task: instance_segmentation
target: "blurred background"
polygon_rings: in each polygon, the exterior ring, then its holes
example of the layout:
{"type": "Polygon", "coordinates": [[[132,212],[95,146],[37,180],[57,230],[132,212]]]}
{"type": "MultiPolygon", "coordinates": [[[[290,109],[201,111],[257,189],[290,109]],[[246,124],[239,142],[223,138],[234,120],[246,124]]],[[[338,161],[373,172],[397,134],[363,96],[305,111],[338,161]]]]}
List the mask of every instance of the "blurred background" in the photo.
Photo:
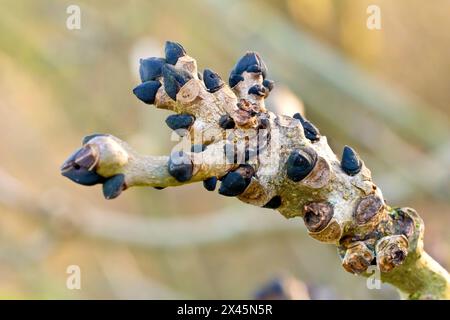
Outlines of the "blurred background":
{"type": "Polygon", "coordinates": [[[74,299],[177,298],[252,298],[279,279],[293,280],[299,292],[295,297],[318,299],[398,299],[396,291],[386,284],[379,290],[368,290],[365,278],[353,276],[342,269],[334,246],[322,244],[308,237],[300,218],[288,221],[272,210],[251,207],[204,190],[201,184],[158,190],[151,188],[131,189],[112,202],[104,200],[99,186],[87,188],[73,183],[59,174],[59,166],[71,152],[80,146],[82,137],[95,132],[110,133],[127,141],[140,152],[150,154],[168,154],[173,145],[165,119],[170,113],[139,102],[132,94],[132,88],[138,84],[138,58],[162,55],[165,39],[180,42],[197,61],[200,69],[211,67],[225,79],[238,58],[247,50],[259,51],[269,68],[269,77],[277,83],[268,103],[270,110],[290,115],[304,107],[307,117],[317,125],[338,155],[346,143],[357,149],[391,205],[415,207],[426,222],[425,249],[446,268],[450,268],[450,71],[450,1],[374,0],[156,1],[102,1],[0,0],[0,298],[74,299]],[[66,7],[74,4],[81,8],[81,30],[66,29],[66,7]],[[381,31],[366,28],[367,7],[373,3],[381,8],[381,31]],[[81,291],[66,288],[67,267],[78,264],[81,271],[81,291]]]}

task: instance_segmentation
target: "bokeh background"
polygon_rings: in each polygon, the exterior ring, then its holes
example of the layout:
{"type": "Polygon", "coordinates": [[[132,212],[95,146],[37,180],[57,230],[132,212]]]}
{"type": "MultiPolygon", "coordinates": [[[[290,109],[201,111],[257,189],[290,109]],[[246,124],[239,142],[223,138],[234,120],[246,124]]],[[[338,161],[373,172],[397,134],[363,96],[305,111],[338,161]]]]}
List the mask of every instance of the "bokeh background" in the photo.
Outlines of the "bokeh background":
{"type": "Polygon", "coordinates": [[[447,270],[450,266],[450,64],[450,0],[374,0],[156,1],[102,1],[0,0],[0,298],[122,299],[129,298],[253,298],[258,290],[277,278],[293,277],[312,299],[398,299],[397,293],[391,286],[383,285],[381,290],[367,290],[365,279],[348,274],[342,269],[334,246],[321,244],[309,238],[300,219],[286,220],[272,210],[256,208],[204,191],[201,184],[161,190],[146,188],[129,190],[113,201],[104,200],[99,187],[81,187],[60,176],[59,165],[80,143],[83,136],[96,132],[111,133],[125,140],[142,153],[167,154],[173,145],[164,120],[170,113],[139,102],[130,91],[138,82],[138,58],[162,55],[164,40],[180,41],[202,68],[211,67],[225,78],[238,58],[247,50],[259,51],[269,68],[269,77],[277,82],[268,106],[271,110],[290,115],[304,107],[307,115],[322,131],[337,154],[346,143],[358,150],[390,204],[415,207],[426,221],[425,247],[447,270]],[[368,30],[366,9],[371,3],[381,7],[382,30],[368,30]],[[67,290],[66,269],[70,264],[81,267],[81,290],[67,290]],[[73,3],[81,7],[81,30],[68,30],[66,8],[73,3]]]}

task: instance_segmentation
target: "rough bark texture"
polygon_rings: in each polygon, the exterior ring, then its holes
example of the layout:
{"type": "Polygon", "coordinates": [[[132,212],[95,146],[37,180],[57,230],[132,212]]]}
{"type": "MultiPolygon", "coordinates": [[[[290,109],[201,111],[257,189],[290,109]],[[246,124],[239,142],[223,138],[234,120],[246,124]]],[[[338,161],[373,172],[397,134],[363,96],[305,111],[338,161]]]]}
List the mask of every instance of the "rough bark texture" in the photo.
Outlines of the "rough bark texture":
{"type": "Polygon", "coordinates": [[[62,173],[75,182],[86,185],[102,184],[106,199],[116,198],[125,189],[135,186],[150,186],[161,188],[202,181],[208,190],[214,190],[217,179],[221,181],[219,193],[226,196],[235,196],[243,202],[262,207],[276,209],[287,218],[302,216],[310,236],[322,242],[336,244],[345,271],[368,276],[367,268],[375,264],[380,271],[382,280],[397,287],[404,299],[450,299],[450,278],[447,272],[423,250],[424,223],[418,214],[411,208],[392,208],[385,203],[381,190],[373,183],[370,171],[352,148],[346,147],[340,161],[329,147],[326,137],[321,135],[315,126],[299,114],[292,117],[274,114],[266,110],[264,102],[274,84],[266,78],[267,69],[258,54],[249,52],[239,60],[231,73],[228,86],[212,71],[206,70],[200,80],[196,62],[179,44],[167,42],[165,59],[146,59],[141,61],[141,76],[143,83],[134,89],[134,93],[141,100],[156,107],[174,111],[178,116],[168,117],[167,124],[181,136],[181,142],[170,156],[144,156],[137,153],[123,141],[111,135],[94,135],[84,138],[82,148],[78,150],[63,164],[62,173]]]}

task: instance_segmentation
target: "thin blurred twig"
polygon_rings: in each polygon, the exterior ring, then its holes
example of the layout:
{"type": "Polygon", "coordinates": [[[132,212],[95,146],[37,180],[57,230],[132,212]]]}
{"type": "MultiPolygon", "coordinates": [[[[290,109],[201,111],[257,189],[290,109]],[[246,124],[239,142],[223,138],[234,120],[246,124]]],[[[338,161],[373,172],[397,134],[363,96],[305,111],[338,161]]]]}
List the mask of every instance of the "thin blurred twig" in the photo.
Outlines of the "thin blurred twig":
{"type": "Polygon", "coordinates": [[[193,246],[208,245],[219,242],[229,241],[241,236],[245,236],[270,233],[272,232],[301,231],[304,226],[298,219],[286,220],[271,214],[264,214],[261,209],[248,207],[245,211],[229,208],[213,213],[195,217],[151,218],[134,215],[128,213],[107,211],[86,203],[76,204],[65,196],[60,195],[57,200],[53,198],[52,205],[43,205],[43,200],[33,195],[16,179],[0,168],[0,204],[20,211],[27,214],[31,214],[48,220],[55,219],[65,223],[69,222],[74,228],[86,236],[100,239],[156,249],[168,249],[186,246],[193,246]],[[59,201],[64,201],[64,203],[54,204],[59,201]]]}

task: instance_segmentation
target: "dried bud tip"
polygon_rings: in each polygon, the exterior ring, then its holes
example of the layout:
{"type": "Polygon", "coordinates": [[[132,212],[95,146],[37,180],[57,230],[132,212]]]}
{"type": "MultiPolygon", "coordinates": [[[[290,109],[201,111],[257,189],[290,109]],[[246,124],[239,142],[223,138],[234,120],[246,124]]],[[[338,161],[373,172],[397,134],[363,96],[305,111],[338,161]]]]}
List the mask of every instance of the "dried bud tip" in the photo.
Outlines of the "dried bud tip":
{"type": "Polygon", "coordinates": [[[373,252],[368,248],[364,242],[358,241],[350,246],[346,251],[345,255],[343,259],[342,264],[345,270],[349,272],[358,274],[366,271],[371,264],[375,256],[373,252]]]}
{"type": "Polygon", "coordinates": [[[333,216],[334,212],[332,205],[328,203],[324,202],[316,202],[305,205],[303,210],[305,215],[303,216],[304,222],[307,228],[311,232],[319,232],[325,228],[329,223],[333,216]]]}
{"type": "Polygon", "coordinates": [[[407,238],[403,235],[393,235],[381,238],[376,245],[377,264],[381,272],[388,272],[400,265],[404,262],[407,256],[409,244],[407,238]]]}
{"type": "Polygon", "coordinates": [[[383,201],[378,195],[372,194],[361,199],[356,208],[354,216],[355,220],[358,225],[362,225],[367,223],[375,216],[381,212],[384,206],[383,201]]]}

